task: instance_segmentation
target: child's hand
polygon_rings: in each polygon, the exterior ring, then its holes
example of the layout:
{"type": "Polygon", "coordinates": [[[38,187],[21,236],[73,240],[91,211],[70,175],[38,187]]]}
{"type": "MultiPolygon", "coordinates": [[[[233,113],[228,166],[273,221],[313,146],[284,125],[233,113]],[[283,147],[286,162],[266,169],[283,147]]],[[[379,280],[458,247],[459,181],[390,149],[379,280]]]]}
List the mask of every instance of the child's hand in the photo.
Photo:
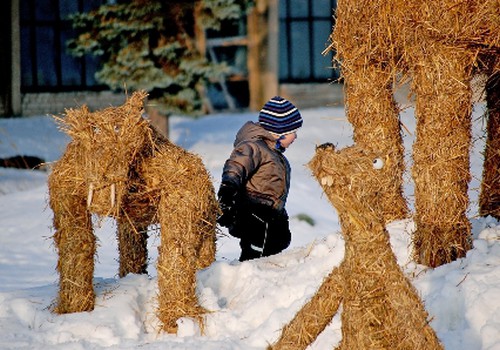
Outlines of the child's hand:
{"type": "Polygon", "coordinates": [[[228,227],[234,226],[236,220],[237,212],[237,208],[236,201],[238,190],[234,187],[223,183],[220,188],[218,194],[219,200],[219,204],[222,214],[217,218],[217,222],[224,227],[228,227]]]}

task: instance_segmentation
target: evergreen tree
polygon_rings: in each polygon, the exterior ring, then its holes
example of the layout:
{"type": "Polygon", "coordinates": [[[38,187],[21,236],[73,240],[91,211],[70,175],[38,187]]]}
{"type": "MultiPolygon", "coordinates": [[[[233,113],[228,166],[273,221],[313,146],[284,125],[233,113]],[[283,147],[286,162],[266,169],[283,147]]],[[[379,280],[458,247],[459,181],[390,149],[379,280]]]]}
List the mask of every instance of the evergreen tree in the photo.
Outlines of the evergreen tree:
{"type": "Polygon", "coordinates": [[[88,54],[99,56],[103,66],[96,74],[96,79],[113,89],[146,90],[162,112],[167,114],[178,113],[196,113],[202,106],[202,97],[200,93],[204,84],[227,72],[226,65],[209,62],[197,48],[195,38],[197,24],[201,30],[212,29],[218,30],[222,21],[236,19],[243,15],[246,7],[250,1],[244,0],[163,0],[129,0],[106,4],[91,12],[74,14],[71,18],[74,27],[79,30],[79,36],[69,41],[68,46],[71,53],[77,56],[88,54]]]}

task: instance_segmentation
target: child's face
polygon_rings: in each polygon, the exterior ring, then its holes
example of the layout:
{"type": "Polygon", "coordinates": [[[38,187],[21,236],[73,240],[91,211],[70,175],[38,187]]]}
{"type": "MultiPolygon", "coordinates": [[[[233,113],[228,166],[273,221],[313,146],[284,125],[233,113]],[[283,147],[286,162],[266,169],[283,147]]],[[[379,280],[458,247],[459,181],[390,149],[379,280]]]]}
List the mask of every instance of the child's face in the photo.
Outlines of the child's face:
{"type": "Polygon", "coordinates": [[[287,148],[294,142],[297,137],[296,131],[285,135],[283,135],[283,137],[280,141],[281,146],[286,149],[287,148]]]}

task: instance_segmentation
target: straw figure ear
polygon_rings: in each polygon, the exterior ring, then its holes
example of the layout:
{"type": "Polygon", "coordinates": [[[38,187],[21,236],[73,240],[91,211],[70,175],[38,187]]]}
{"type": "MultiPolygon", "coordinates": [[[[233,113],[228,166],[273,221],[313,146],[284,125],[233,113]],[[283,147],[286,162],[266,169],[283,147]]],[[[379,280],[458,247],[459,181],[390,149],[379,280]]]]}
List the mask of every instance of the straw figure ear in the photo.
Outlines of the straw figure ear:
{"type": "Polygon", "coordinates": [[[404,275],[391,248],[382,213],[384,209],[379,194],[395,176],[390,165],[391,158],[384,154],[359,145],[348,147],[339,151],[330,144],[317,147],[315,155],[308,165],[338,213],[345,241],[345,257],[341,264],[326,278],[316,294],[297,314],[293,320],[284,328],[281,337],[270,349],[304,349],[313,342],[334,316],[340,303],[342,304],[342,341],[337,349],[403,349],[422,350],[443,349],[429,323],[428,316],[416,291],[404,275]]]}
{"type": "MultiPolygon", "coordinates": [[[[346,88],[345,101],[348,120],[354,125],[354,142],[366,144],[387,153],[392,159],[393,171],[399,174],[395,181],[380,194],[383,199],[385,222],[404,217],[408,211],[402,194],[403,150],[399,120],[399,108],[394,100],[394,93],[401,85],[410,85],[411,98],[416,99],[417,140],[413,149],[416,213],[415,218],[417,229],[414,239],[416,261],[429,266],[437,266],[464,256],[471,247],[470,225],[466,216],[468,205],[467,187],[470,178],[468,161],[471,141],[470,129],[471,117],[471,80],[474,74],[481,73],[491,77],[500,72],[499,56],[500,52],[500,14],[497,0],[479,0],[463,1],[449,0],[408,2],[404,0],[341,0],[337,3],[335,28],[331,36],[331,49],[336,53],[334,64],[339,65],[346,88]]],[[[485,162],[485,184],[482,191],[496,191],[498,179],[494,180],[487,174],[495,174],[499,167],[498,162],[485,162]]],[[[495,113],[498,97],[491,93],[487,94],[489,112],[495,113]]],[[[495,212],[485,203],[500,203],[494,195],[489,200],[486,192],[482,197],[486,212],[495,212]]],[[[496,134],[492,133],[490,144],[495,144],[496,134]]]]}
{"type": "Polygon", "coordinates": [[[145,92],[136,92],[121,106],[90,112],[87,107],[66,111],[65,117],[57,118],[62,128],[72,139],[63,156],[55,165],[49,179],[50,204],[54,214],[55,242],[59,253],[58,270],[60,274],[60,288],[56,311],[61,313],[93,310],[94,304],[94,292],[92,282],[94,266],[95,244],[91,215],[116,218],[119,255],[119,276],[123,277],[129,273],[147,273],[147,249],[148,227],[152,224],[160,224],[161,236],[158,263],[159,302],[158,315],[165,331],[175,332],[177,319],[184,316],[196,318],[203,329],[202,309],[198,304],[195,293],[195,276],[197,269],[207,267],[215,258],[216,213],[218,209],[211,179],[200,158],[165,140],[142,116],[145,92]]]}

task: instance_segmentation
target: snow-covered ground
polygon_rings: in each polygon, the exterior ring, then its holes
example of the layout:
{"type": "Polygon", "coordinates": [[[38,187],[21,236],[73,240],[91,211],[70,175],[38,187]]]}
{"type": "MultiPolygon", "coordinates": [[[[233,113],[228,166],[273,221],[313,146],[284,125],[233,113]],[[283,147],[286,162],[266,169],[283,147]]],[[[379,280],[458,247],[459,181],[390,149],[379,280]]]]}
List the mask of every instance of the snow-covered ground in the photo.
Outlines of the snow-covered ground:
{"type": "MultiPolygon", "coordinates": [[[[199,273],[197,283],[199,299],[204,307],[211,311],[206,317],[205,334],[201,334],[193,322],[187,318],[179,320],[179,333],[175,335],[158,332],[158,322],[155,313],[157,286],[155,263],[159,238],[154,231],[149,240],[151,262],[148,276],[130,275],[122,279],[117,278],[117,251],[114,221],[106,220],[96,231],[99,243],[95,274],[96,308],[92,312],[58,315],[49,312],[57,294],[56,253],[52,242],[51,211],[47,204],[47,172],[0,168],[0,349],[195,349],[212,350],[263,349],[278,338],[281,329],[313,294],[329,271],[342,260],[344,244],[335,212],[305,165],[313,155],[315,145],[325,142],[331,142],[341,147],[352,143],[352,131],[341,106],[302,110],[304,124],[296,141],[286,153],[292,165],[292,183],[288,206],[293,236],[290,248],[276,256],[240,263],[238,241],[228,236],[218,239],[217,261],[199,273]],[[315,221],[314,227],[296,217],[304,213],[315,221]]],[[[433,270],[415,264],[410,260],[412,220],[398,221],[389,225],[393,247],[400,263],[420,293],[432,318],[432,325],[447,350],[500,350],[500,225],[490,218],[477,218],[477,194],[481,174],[482,124],[477,119],[482,115],[484,106],[479,104],[474,111],[474,151],[471,157],[473,177],[470,187],[471,206],[468,214],[473,224],[474,247],[465,258],[433,270]]],[[[257,113],[211,115],[196,119],[176,117],[171,118],[171,137],[174,142],[201,156],[213,177],[214,187],[218,187],[223,163],[231,151],[235,133],[246,120],[256,120],[257,113]]],[[[39,156],[50,162],[60,157],[68,140],[57,128],[51,117],[42,116],[20,119],[0,119],[0,158],[19,154],[39,156]]],[[[338,314],[310,349],[331,349],[340,341],[340,320],[338,314]]],[[[402,120],[406,128],[405,141],[409,161],[415,121],[411,107],[403,113],[402,120]]],[[[411,207],[413,198],[411,178],[407,174],[406,193],[411,207]]]]}

